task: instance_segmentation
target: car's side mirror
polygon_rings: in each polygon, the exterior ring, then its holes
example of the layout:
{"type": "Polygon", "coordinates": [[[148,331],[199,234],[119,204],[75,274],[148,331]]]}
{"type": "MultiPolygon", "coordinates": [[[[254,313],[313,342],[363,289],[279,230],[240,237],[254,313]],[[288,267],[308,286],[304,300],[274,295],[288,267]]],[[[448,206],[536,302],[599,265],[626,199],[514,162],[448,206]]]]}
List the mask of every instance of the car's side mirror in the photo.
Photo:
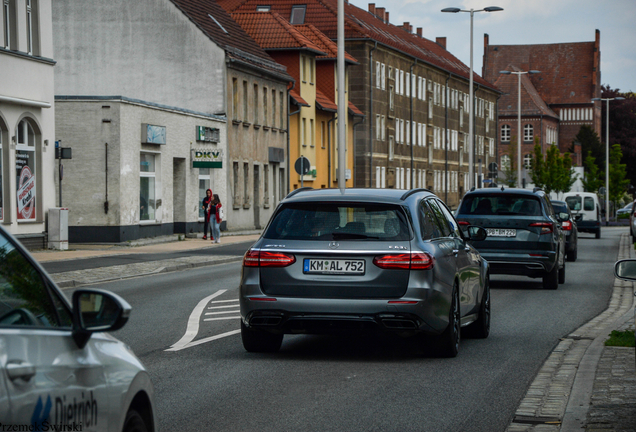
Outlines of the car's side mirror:
{"type": "Polygon", "coordinates": [[[570,215],[566,212],[561,212],[557,214],[557,219],[558,217],[559,222],[565,222],[570,220],[570,215]]]}
{"type": "Polygon", "coordinates": [[[636,281],[636,259],[624,259],[626,260],[621,260],[615,263],[615,276],[618,278],[623,280],[636,281]]]}
{"type": "Polygon", "coordinates": [[[468,226],[467,231],[469,238],[469,240],[476,241],[482,241],[486,239],[487,235],[487,233],[485,229],[481,227],[477,226],[474,226],[470,225],[472,226],[468,226]]]}
{"type": "Polygon", "coordinates": [[[126,301],[117,295],[108,291],[93,289],[79,289],[74,292],[72,297],[73,311],[73,336],[75,341],[79,348],[83,348],[86,344],[92,333],[98,332],[116,331],[125,325],[130,315],[131,307],[126,301]]]}

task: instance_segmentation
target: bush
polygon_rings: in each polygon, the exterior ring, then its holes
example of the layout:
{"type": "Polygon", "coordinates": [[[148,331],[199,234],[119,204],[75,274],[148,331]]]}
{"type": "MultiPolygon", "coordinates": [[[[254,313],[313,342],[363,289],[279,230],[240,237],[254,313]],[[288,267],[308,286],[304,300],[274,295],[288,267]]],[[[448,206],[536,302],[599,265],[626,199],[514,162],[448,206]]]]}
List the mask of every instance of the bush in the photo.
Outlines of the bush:
{"type": "Polygon", "coordinates": [[[635,332],[630,330],[622,331],[617,331],[615,330],[611,332],[610,337],[605,343],[605,346],[631,347],[636,347],[636,339],[635,332]]]}

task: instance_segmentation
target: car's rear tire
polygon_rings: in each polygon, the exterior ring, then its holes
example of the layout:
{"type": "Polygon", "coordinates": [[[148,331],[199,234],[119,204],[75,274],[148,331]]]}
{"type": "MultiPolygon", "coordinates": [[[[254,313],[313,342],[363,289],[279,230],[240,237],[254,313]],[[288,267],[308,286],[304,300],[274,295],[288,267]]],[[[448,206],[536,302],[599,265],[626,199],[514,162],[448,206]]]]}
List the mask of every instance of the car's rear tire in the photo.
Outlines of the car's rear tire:
{"type": "Polygon", "coordinates": [[[577,249],[575,249],[570,252],[567,253],[567,259],[568,261],[573,262],[577,260],[577,258],[578,252],[577,254],[577,249]]]}
{"type": "Polygon", "coordinates": [[[280,349],[283,339],[284,334],[275,334],[263,331],[251,329],[245,326],[242,320],[241,322],[241,336],[243,345],[246,351],[251,352],[276,352],[280,349]]]}
{"type": "Polygon", "coordinates": [[[484,292],[480,306],[478,319],[473,323],[461,330],[469,337],[483,339],[489,337],[491,312],[489,278],[487,275],[485,283],[484,292]]]}
{"type": "Polygon", "coordinates": [[[451,358],[456,357],[459,351],[459,347],[461,330],[461,319],[459,297],[459,291],[456,284],[453,290],[449,314],[449,323],[447,329],[439,336],[438,343],[439,352],[441,356],[451,358]]]}
{"type": "Polygon", "coordinates": [[[558,288],[559,276],[558,259],[552,270],[547,273],[543,276],[543,285],[544,289],[555,290],[558,288]]]}
{"type": "Polygon", "coordinates": [[[558,283],[560,284],[564,284],[565,282],[565,259],[563,265],[563,266],[558,272],[558,283]]]}
{"type": "Polygon", "coordinates": [[[595,233],[595,237],[596,239],[600,239],[601,237],[601,230],[599,227],[598,229],[595,233]]]}
{"type": "Polygon", "coordinates": [[[124,422],[123,432],[147,432],[148,429],[142,417],[136,410],[132,409],[127,412],[126,418],[124,422]]]}

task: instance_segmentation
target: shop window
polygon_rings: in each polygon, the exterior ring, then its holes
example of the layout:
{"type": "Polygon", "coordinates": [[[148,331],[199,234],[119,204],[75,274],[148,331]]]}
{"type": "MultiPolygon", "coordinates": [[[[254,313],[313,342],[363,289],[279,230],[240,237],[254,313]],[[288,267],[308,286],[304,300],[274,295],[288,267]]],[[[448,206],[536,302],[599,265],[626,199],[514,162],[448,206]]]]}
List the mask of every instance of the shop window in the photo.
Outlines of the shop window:
{"type": "Polygon", "coordinates": [[[156,219],[157,200],[156,193],[156,155],[149,153],[140,153],[140,221],[155,221],[156,219]]]}
{"type": "Polygon", "coordinates": [[[17,198],[17,221],[36,220],[36,198],[37,194],[36,185],[35,135],[31,126],[25,119],[19,122],[17,129],[16,158],[16,176],[17,198]]]}
{"type": "Polygon", "coordinates": [[[204,216],[204,211],[202,205],[203,198],[205,198],[207,189],[211,189],[210,168],[199,168],[198,178],[199,184],[198,191],[199,189],[198,214],[199,220],[203,220],[204,216]]]}

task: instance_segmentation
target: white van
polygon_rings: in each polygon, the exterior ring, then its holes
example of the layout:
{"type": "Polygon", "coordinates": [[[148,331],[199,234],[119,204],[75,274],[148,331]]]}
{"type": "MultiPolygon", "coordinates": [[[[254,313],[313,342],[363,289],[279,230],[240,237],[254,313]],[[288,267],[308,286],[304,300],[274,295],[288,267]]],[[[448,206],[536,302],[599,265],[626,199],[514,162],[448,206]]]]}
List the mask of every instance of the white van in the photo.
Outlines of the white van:
{"type": "Polygon", "coordinates": [[[563,199],[569,206],[577,226],[578,232],[587,232],[594,233],[597,239],[601,237],[601,209],[598,197],[596,193],[588,192],[568,192],[563,194],[563,199]]]}

